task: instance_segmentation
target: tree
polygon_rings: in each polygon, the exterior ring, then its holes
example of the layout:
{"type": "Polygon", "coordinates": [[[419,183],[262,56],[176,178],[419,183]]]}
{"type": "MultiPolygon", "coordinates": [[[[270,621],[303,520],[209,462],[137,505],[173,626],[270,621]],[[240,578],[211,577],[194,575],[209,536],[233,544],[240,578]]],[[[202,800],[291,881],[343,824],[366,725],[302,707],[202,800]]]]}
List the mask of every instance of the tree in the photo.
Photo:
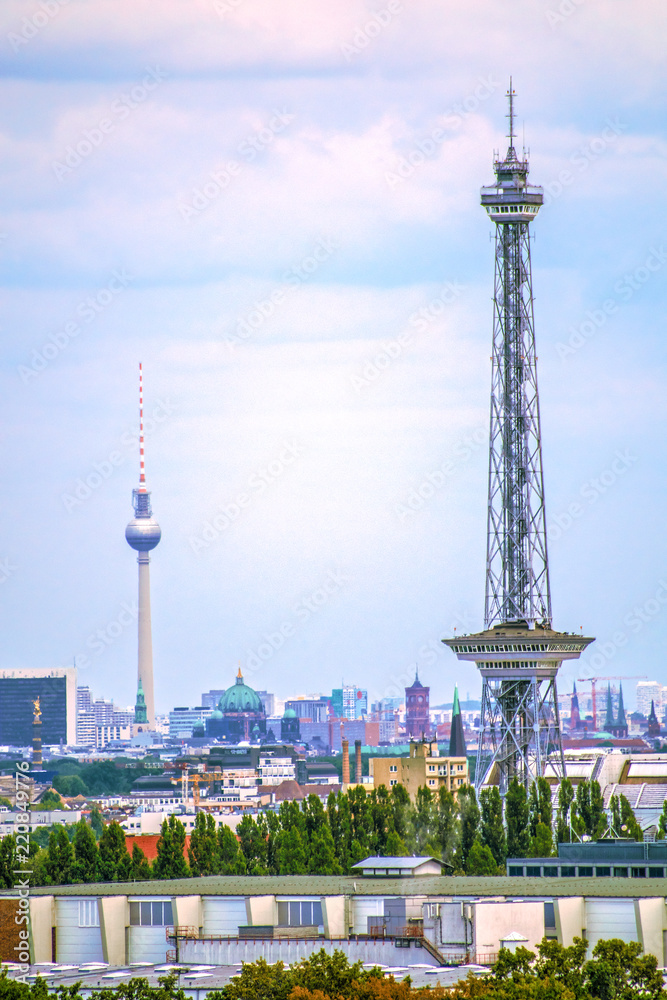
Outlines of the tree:
{"type": "Polygon", "coordinates": [[[266,837],[260,829],[257,822],[250,815],[244,815],[236,830],[240,843],[246,866],[247,874],[252,875],[268,875],[268,846],[266,837]]]}
{"type": "Polygon", "coordinates": [[[473,843],[468,855],[465,871],[467,876],[496,876],[498,873],[498,865],[488,845],[482,843],[478,837],[473,843]]]}
{"type": "Polygon", "coordinates": [[[279,834],[277,855],[279,875],[299,875],[306,874],[308,870],[305,847],[301,832],[295,825],[279,834]]]}
{"type": "Polygon", "coordinates": [[[90,820],[90,825],[98,841],[101,836],[104,829],[104,821],[99,807],[96,805],[91,809],[90,820]]]}
{"type": "Polygon", "coordinates": [[[643,832],[626,797],[622,795],[611,795],[609,804],[611,815],[611,820],[610,824],[612,836],[622,838],[628,838],[638,841],[643,841],[643,832]]]}
{"type": "Polygon", "coordinates": [[[529,822],[529,808],[525,788],[514,777],[509,785],[505,802],[505,815],[507,831],[507,858],[527,857],[530,841],[529,822]]]}
{"type": "Polygon", "coordinates": [[[438,852],[438,816],[433,794],[427,786],[422,786],[417,789],[415,802],[412,812],[413,841],[415,852],[419,855],[431,855],[438,852]]]}
{"type": "Polygon", "coordinates": [[[63,802],[61,796],[53,789],[49,787],[42,795],[39,802],[39,808],[49,811],[63,808],[63,802]]]}
{"type": "Polygon", "coordinates": [[[665,799],[659,819],[658,830],[658,835],[659,839],[664,839],[667,835],[667,799],[665,799]]]}
{"type": "Polygon", "coordinates": [[[546,779],[539,776],[531,785],[529,799],[529,817],[530,837],[529,856],[534,857],[550,856],[552,852],[552,825],[553,819],[551,795],[551,787],[546,779]],[[548,846],[546,854],[541,853],[541,849],[548,846]]]}
{"type": "Polygon", "coordinates": [[[437,840],[440,857],[449,864],[453,864],[455,858],[460,849],[461,832],[457,802],[453,794],[443,786],[438,789],[437,812],[437,840]]]}
{"type": "Polygon", "coordinates": [[[98,881],[100,876],[100,856],[95,835],[90,825],[82,818],[75,826],[75,831],[73,843],[75,861],[72,872],[72,881],[85,883],[98,881]]]}
{"type": "Polygon", "coordinates": [[[313,834],[310,843],[308,858],[308,873],[318,875],[342,875],[342,868],[335,854],[333,838],[327,824],[323,823],[313,834]]]}
{"type": "Polygon", "coordinates": [[[113,821],[103,830],[99,843],[100,869],[100,876],[103,881],[127,881],[130,877],[132,861],[127,850],[125,834],[118,822],[113,821]]]}
{"type": "Polygon", "coordinates": [[[556,843],[569,843],[571,840],[570,817],[570,810],[574,797],[574,791],[571,782],[568,778],[564,778],[560,783],[558,793],[558,806],[556,826],[556,843]]]}
{"type": "Polygon", "coordinates": [[[463,785],[459,789],[457,794],[459,809],[461,833],[460,846],[460,866],[465,868],[470,851],[477,836],[480,820],[480,814],[474,786],[470,785],[463,785]]]}
{"type": "Polygon", "coordinates": [[[79,775],[64,775],[58,774],[54,779],[54,788],[62,795],[69,798],[80,795],[86,796],[89,790],[79,775]]]}
{"type": "Polygon", "coordinates": [[[229,826],[222,824],[218,830],[219,868],[219,873],[223,875],[231,875],[246,874],[246,862],[238,840],[236,836],[229,826]]]}
{"type": "Polygon", "coordinates": [[[0,886],[3,888],[10,888],[15,884],[16,878],[14,872],[18,867],[16,852],[16,843],[14,834],[3,837],[0,843],[0,886]]]}
{"type": "Polygon", "coordinates": [[[184,856],[184,852],[186,840],[185,828],[175,815],[171,814],[161,825],[161,833],[157,845],[157,856],[152,868],[153,877],[160,879],[169,879],[185,877],[189,875],[188,866],[184,856]]]}
{"type": "Polygon", "coordinates": [[[497,867],[503,868],[505,864],[507,855],[507,844],[503,821],[502,801],[497,785],[483,789],[480,795],[481,817],[481,828],[480,837],[482,845],[488,847],[497,867]]]}
{"type": "Polygon", "coordinates": [[[216,823],[212,814],[201,811],[196,815],[194,828],[190,838],[188,853],[190,871],[193,876],[204,876],[218,874],[220,866],[216,823]]]}
{"type": "Polygon", "coordinates": [[[644,1000],[665,998],[662,972],[658,970],[656,956],[650,955],[641,956],[642,946],[636,942],[626,943],[617,939],[598,941],[593,950],[592,959],[584,965],[583,971],[590,994],[598,1000],[644,1000]]]}
{"type": "Polygon", "coordinates": [[[584,833],[594,839],[598,839],[602,837],[607,827],[607,819],[605,811],[603,798],[599,783],[594,779],[590,781],[585,781],[577,785],[575,799],[576,813],[573,817],[573,826],[580,837],[584,833]]]}
{"type": "Polygon", "coordinates": [[[131,858],[130,880],[147,880],[151,878],[151,867],[145,854],[141,848],[134,842],[131,858]]]}

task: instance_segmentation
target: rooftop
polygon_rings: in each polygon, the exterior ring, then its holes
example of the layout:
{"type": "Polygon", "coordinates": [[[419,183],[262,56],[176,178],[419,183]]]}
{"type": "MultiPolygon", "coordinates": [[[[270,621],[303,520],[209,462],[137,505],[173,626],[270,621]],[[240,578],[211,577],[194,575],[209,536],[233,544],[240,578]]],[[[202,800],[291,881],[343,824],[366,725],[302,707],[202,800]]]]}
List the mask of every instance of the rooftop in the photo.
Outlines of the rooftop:
{"type": "MultiPolygon", "coordinates": [[[[544,898],[583,896],[594,898],[631,898],[666,897],[665,879],[590,878],[425,876],[420,878],[416,886],[412,878],[362,878],[351,876],[303,876],[215,876],[166,880],[151,880],[132,882],[95,883],[31,888],[31,896],[47,895],[80,897],[116,895],[139,896],[170,896],[191,895],[216,896],[303,895],[328,896],[332,895],[401,896],[414,894],[417,887],[420,896],[444,896],[448,898],[494,897],[507,898],[544,898]]],[[[0,897],[16,898],[16,890],[7,889],[0,891],[0,897]]]]}

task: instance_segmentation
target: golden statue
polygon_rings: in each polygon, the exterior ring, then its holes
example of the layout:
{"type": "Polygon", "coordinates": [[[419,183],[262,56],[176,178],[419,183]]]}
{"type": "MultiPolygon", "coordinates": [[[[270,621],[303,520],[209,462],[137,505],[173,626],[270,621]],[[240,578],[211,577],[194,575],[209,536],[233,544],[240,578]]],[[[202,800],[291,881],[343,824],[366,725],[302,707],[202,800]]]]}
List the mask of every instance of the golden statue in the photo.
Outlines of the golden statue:
{"type": "Polygon", "coordinates": [[[39,723],[41,720],[41,716],[40,699],[38,696],[33,702],[34,713],[33,720],[34,723],[39,723]]]}

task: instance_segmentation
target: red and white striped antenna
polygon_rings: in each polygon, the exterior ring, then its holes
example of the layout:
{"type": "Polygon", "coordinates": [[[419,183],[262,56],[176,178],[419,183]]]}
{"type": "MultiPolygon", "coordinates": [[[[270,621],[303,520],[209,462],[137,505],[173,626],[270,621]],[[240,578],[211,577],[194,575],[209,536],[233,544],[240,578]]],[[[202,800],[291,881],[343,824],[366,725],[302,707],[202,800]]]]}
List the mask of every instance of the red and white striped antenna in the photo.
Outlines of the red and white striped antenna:
{"type": "Polygon", "coordinates": [[[143,404],[143,373],[142,362],[139,365],[139,398],[140,420],[140,481],[139,492],[146,492],[145,477],[144,442],[143,404]]]}

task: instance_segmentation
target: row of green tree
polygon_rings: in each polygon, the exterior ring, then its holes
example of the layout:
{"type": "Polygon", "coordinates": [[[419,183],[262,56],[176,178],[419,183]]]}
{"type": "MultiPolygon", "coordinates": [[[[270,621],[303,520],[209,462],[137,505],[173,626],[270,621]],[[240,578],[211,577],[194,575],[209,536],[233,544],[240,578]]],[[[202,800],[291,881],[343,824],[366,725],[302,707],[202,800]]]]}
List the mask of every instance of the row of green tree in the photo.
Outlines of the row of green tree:
{"type": "MultiPolygon", "coordinates": [[[[153,878],[164,879],[206,875],[348,875],[365,856],[431,855],[442,859],[451,874],[481,876],[504,875],[507,857],[552,857],[559,842],[607,836],[643,840],[641,829],[625,796],[611,797],[609,820],[597,781],[583,782],[574,789],[567,779],[560,784],[556,810],[552,805],[551,786],[541,778],[528,791],[514,780],[503,802],[496,786],[482,790],[479,801],[472,786],[463,786],[456,796],[441,787],[436,794],[426,787],[419,788],[413,803],[404,787],[397,784],[389,791],[383,786],[368,794],[361,786],[329,795],[326,807],[317,795],[309,795],[302,802],[284,801],[278,810],[243,816],[234,833],[227,825],[217,826],[213,815],[200,810],[188,845],[184,826],[174,814],[163,822],[155,860],[151,865],[136,842],[129,853],[124,832],[116,821],[105,826],[98,812],[70,827],[55,826],[45,835],[30,838],[30,868],[32,885],[51,885],[101,881],[122,881],[153,878]]],[[[13,885],[13,873],[21,865],[21,851],[13,835],[0,842],[0,882],[7,887],[13,885]]],[[[667,802],[659,825],[663,837],[667,826],[667,802]]]]}

